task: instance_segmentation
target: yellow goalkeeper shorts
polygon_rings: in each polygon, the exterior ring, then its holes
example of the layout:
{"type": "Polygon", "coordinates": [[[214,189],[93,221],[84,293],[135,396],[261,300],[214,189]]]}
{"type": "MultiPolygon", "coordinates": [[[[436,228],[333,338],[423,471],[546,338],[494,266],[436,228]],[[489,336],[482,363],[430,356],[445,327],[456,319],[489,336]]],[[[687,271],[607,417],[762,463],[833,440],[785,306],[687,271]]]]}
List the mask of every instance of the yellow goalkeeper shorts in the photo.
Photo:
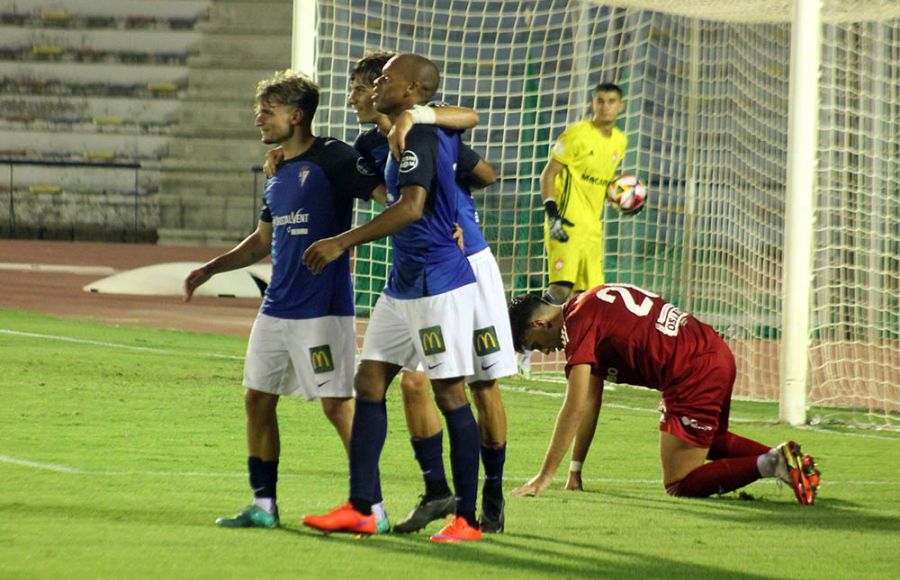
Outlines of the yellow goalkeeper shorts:
{"type": "Polygon", "coordinates": [[[572,237],[566,242],[560,242],[545,236],[545,243],[548,259],[549,284],[564,282],[572,283],[574,292],[589,290],[604,283],[603,256],[603,249],[602,240],[595,238],[589,238],[580,240],[576,237],[572,237]]]}

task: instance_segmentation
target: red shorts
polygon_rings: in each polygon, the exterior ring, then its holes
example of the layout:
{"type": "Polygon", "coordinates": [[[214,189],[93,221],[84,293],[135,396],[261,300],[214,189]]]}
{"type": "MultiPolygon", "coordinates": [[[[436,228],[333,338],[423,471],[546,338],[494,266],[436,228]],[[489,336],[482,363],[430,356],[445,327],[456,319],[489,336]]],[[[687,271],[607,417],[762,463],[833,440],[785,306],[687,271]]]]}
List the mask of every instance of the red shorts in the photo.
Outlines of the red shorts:
{"type": "Polygon", "coordinates": [[[693,446],[700,448],[710,448],[715,435],[727,432],[731,397],[736,376],[735,359],[728,348],[696,358],[692,365],[693,371],[687,379],[664,390],[660,408],[661,412],[659,430],[673,435],[693,446]]]}

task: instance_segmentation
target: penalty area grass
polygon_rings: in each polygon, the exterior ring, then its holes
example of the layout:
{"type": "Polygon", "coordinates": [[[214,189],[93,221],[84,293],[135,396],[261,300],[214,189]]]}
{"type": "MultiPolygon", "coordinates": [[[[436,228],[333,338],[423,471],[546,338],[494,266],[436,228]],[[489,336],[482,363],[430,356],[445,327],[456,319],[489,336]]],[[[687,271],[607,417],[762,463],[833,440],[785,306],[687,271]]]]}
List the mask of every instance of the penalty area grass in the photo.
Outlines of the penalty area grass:
{"type": "MultiPolygon", "coordinates": [[[[251,501],[246,472],[242,375],[243,339],[194,333],[104,326],[15,311],[0,311],[0,357],[3,372],[0,438],[0,577],[133,578],[313,577],[505,577],[530,578],[594,576],[664,578],[691,577],[891,577],[897,570],[896,540],[900,525],[900,466],[895,459],[900,438],[893,433],[847,432],[795,428],[777,423],[776,405],[734,402],[732,430],[771,445],[792,438],[818,459],[824,475],[817,505],[801,508],[788,488],[764,479],[738,492],[706,500],[675,499],[665,495],[660,478],[655,392],[621,387],[607,392],[594,444],[584,470],[586,492],[563,492],[564,472],[540,498],[511,498],[508,493],[538,471],[565,389],[560,384],[509,379],[503,394],[509,420],[506,533],[465,545],[431,545],[426,539],[441,526],[437,521],[420,533],[359,538],[345,535],[324,536],[300,525],[303,514],[324,512],[347,499],[347,461],[340,441],[317,404],[285,398],[278,407],[282,446],[278,492],[282,528],[275,530],[217,529],[214,518],[234,514],[251,501]]],[[[417,501],[422,485],[404,423],[398,387],[388,393],[389,431],[380,467],[390,520],[399,522],[417,501]]]]}

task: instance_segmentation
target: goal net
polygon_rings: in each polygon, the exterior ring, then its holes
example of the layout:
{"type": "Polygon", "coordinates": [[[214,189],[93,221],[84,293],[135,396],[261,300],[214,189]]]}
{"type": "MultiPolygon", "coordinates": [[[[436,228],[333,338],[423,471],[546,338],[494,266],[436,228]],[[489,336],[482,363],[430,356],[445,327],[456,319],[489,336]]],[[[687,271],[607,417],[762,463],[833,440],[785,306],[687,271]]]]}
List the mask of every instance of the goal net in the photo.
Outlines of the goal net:
{"type": "MultiPolygon", "coordinates": [[[[622,171],[638,175],[647,185],[650,201],[641,215],[625,217],[608,208],[604,216],[606,280],[634,284],[655,291],[713,326],[729,341],[738,362],[737,398],[778,401],[781,333],[792,313],[782,311],[782,267],[785,232],[791,1],[751,0],[740,4],[693,0],[589,2],[554,0],[527,2],[439,0],[381,1],[318,1],[317,77],[323,89],[316,130],[351,141],[360,129],[346,102],[349,69],[369,49],[420,53],[436,62],[444,74],[439,99],[478,110],[482,123],[467,135],[470,144],[495,166],[500,182],[475,196],[484,230],[502,270],[509,295],[543,291],[547,285],[539,178],[553,141],[568,125],[587,117],[591,86],[602,81],[617,82],[624,90],[627,107],[619,122],[630,143],[622,171]]],[[[809,348],[809,417],[896,428],[900,403],[900,91],[900,7],[894,0],[823,2],[818,159],[809,348]]],[[[384,282],[389,260],[386,242],[357,249],[355,260],[357,301],[362,325],[384,282]]],[[[559,359],[535,357],[534,372],[558,376],[559,359]]],[[[356,218],[367,221],[372,213],[363,207],[356,218]]]]}

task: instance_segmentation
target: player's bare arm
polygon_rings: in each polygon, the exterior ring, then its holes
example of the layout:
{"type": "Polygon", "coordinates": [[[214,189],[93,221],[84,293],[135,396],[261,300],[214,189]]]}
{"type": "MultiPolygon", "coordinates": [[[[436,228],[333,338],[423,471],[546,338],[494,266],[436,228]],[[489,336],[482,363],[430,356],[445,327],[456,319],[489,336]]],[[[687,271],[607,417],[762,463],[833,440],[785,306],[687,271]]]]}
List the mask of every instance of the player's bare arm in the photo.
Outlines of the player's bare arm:
{"type": "Polygon", "coordinates": [[[569,491],[583,491],[581,465],[587,457],[594,436],[602,402],[603,391],[601,382],[600,388],[589,388],[585,406],[585,411],[576,433],[571,456],[571,462],[565,489],[569,491]],[[576,469],[572,468],[574,464],[578,465],[576,469]]]}
{"type": "Polygon", "coordinates": [[[202,266],[189,273],[184,282],[184,302],[190,301],[195,290],[216,274],[242,268],[254,264],[271,253],[272,223],[260,221],[257,225],[257,229],[231,250],[211,260],[202,266]]]}
{"type": "Polygon", "coordinates": [[[348,250],[361,244],[380,239],[392,234],[421,218],[427,196],[426,190],[420,186],[413,185],[402,188],[399,200],[369,222],[333,237],[321,239],[310,246],[304,253],[303,262],[313,274],[319,274],[327,265],[335,260],[348,250]]]}
{"type": "Polygon", "coordinates": [[[479,189],[489,186],[497,181],[497,176],[492,165],[482,158],[476,165],[470,173],[468,182],[471,187],[479,189]]]}
{"type": "Polygon", "coordinates": [[[415,108],[407,110],[398,115],[387,137],[392,155],[398,159],[405,148],[405,137],[415,124],[435,124],[446,128],[463,131],[477,126],[480,117],[474,110],[468,108],[447,106],[433,107],[419,105],[415,108]],[[421,118],[423,114],[427,116],[434,114],[434,119],[428,118],[421,118]]]}
{"type": "Polygon", "coordinates": [[[573,227],[574,224],[560,215],[558,209],[555,197],[555,178],[566,166],[552,157],[540,175],[540,187],[543,204],[548,217],[549,235],[551,238],[560,242],[567,242],[569,237],[564,227],[573,227]]]}
{"type": "Polygon", "coordinates": [[[386,187],[382,184],[375,188],[371,193],[371,200],[382,206],[386,206],[386,198],[387,194],[386,187]]]}
{"type": "Polygon", "coordinates": [[[600,380],[591,374],[589,365],[576,365],[570,371],[565,399],[559,413],[551,440],[540,471],[524,485],[513,491],[512,496],[538,496],[549,485],[565,454],[574,439],[576,431],[584,413],[585,402],[588,397],[588,390],[594,386],[594,382],[600,380]]]}
{"type": "Polygon", "coordinates": [[[551,158],[543,170],[540,177],[540,190],[543,203],[550,199],[555,199],[556,194],[555,187],[555,181],[556,177],[566,166],[558,160],[551,158]]]}

